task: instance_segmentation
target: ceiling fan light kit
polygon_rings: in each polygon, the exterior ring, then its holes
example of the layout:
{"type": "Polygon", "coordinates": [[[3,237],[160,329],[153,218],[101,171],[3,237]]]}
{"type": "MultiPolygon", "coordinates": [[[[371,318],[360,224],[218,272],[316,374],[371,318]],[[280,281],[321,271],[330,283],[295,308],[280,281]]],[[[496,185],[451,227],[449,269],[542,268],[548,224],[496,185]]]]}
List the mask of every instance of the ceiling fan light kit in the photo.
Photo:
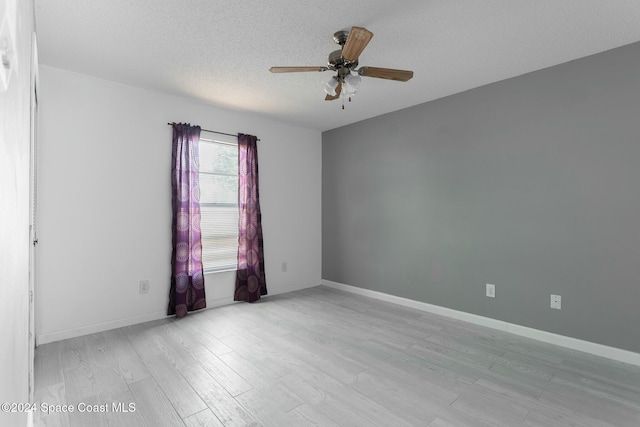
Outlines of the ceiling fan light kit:
{"type": "Polygon", "coordinates": [[[333,34],[333,40],[342,48],[329,54],[327,66],[277,67],[271,67],[270,72],[277,73],[322,71],[333,71],[337,73],[323,85],[326,95],[325,100],[333,100],[343,97],[343,110],[345,97],[351,101],[351,97],[357,92],[361,82],[361,76],[406,82],[413,77],[413,71],[374,67],[359,67],[358,58],[373,37],[373,33],[364,28],[353,26],[350,31],[339,31],[333,34]]]}
{"type": "Polygon", "coordinates": [[[344,88],[347,94],[352,94],[352,95],[356,93],[360,85],[362,79],[359,75],[347,74],[349,75],[345,76],[344,83],[344,88]]]}
{"type": "Polygon", "coordinates": [[[339,83],[339,81],[337,77],[333,77],[328,81],[326,82],[324,86],[324,90],[328,95],[335,96],[336,94],[336,89],[339,83]]]}

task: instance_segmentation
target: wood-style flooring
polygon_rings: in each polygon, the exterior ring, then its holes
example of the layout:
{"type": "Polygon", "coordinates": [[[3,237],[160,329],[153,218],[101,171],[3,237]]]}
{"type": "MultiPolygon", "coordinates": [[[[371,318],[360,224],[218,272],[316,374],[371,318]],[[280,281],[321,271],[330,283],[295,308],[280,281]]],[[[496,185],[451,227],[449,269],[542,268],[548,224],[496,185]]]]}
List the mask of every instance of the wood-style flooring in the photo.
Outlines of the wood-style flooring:
{"type": "Polygon", "coordinates": [[[634,426],[640,426],[640,368],[388,303],[321,286],[266,298],[254,304],[238,304],[196,312],[180,320],[170,318],[43,345],[36,349],[36,405],[73,405],[74,412],[35,412],[36,426],[189,426],[421,426],[634,426]],[[105,411],[88,413],[87,408],[105,411]]]}

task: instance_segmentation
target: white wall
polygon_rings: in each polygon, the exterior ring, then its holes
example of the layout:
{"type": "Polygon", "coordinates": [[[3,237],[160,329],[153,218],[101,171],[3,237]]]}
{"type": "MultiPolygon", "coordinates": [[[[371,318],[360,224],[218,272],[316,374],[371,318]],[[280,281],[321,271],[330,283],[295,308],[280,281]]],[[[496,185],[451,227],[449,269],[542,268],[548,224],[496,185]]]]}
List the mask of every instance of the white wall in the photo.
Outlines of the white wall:
{"type": "MultiPolygon", "coordinates": [[[[124,85],[41,65],[39,212],[39,262],[36,319],[38,344],[162,317],[166,314],[170,276],[171,232],[170,156],[172,132],[168,122],[188,122],[209,129],[231,133],[242,132],[257,135],[261,140],[259,144],[260,177],[267,285],[270,295],[321,284],[321,132],[271,121],[259,116],[217,108],[183,98],[124,85]],[[138,282],[143,279],[150,280],[150,293],[138,294],[138,282]],[[281,273],[281,264],[288,262],[288,273],[281,273]]],[[[234,273],[219,273],[206,275],[207,302],[209,307],[232,302],[234,273]]]]}
{"type": "MultiPolygon", "coordinates": [[[[2,318],[0,325],[0,402],[27,402],[29,398],[29,385],[28,370],[29,366],[28,335],[29,308],[28,301],[29,279],[29,196],[30,134],[31,40],[34,27],[32,1],[20,1],[14,13],[15,20],[17,61],[14,67],[7,91],[0,93],[0,289],[2,293],[0,300],[0,311],[2,318]]],[[[27,425],[26,414],[0,412],[0,425],[27,425]]]]}

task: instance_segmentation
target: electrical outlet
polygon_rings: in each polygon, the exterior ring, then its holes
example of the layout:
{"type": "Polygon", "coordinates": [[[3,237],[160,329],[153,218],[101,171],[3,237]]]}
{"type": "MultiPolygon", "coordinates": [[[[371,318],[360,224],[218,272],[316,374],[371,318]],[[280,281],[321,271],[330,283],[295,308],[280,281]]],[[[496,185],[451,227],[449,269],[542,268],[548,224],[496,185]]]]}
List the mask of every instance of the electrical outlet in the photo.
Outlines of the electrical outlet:
{"type": "Polygon", "coordinates": [[[486,296],[491,298],[495,298],[496,295],[495,286],[494,284],[486,284],[486,296]]]}
{"type": "Polygon", "coordinates": [[[558,295],[551,294],[550,299],[550,306],[551,308],[560,310],[561,308],[561,297],[562,296],[558,295]]]}
{"type": "Polygon", "coordinates": [[[139,283],[139,293],[141,294],[148,293],[150,285],[148,280],[141,280],[139,283]]]}
{"type": "Polygon", "coordinates": [[[282,272],[287,272],[287,262],[282,262],[282,272]]]}

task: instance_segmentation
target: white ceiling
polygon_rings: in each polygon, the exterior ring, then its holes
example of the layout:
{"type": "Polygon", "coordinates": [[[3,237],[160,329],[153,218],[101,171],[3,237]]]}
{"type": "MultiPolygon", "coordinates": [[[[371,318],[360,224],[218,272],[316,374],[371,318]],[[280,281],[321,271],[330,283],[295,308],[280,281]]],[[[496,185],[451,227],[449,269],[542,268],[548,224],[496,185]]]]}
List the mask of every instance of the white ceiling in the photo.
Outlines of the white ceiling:
{"type": "Polygon", "coordinates": [[[640,41],[640,0],[352,0],[348,1],[258,0],[35,0],[40,63],[140,87],[191,97],[216,106],[252,112],[317,130],[330,129],[634,42],[640,41]],[[342,111],[340,101],[325,102],[322,84],[332,76],[331,72],[318,73],[270,74],[270,66],[325,65],[329,53],[339,48],[332,40],[333,32],[355,26],[364,26],[375,34],[360,58],[360,65],[414,70],[414,78],[406,83],[364,77],[358,95],[342,111]]]}

